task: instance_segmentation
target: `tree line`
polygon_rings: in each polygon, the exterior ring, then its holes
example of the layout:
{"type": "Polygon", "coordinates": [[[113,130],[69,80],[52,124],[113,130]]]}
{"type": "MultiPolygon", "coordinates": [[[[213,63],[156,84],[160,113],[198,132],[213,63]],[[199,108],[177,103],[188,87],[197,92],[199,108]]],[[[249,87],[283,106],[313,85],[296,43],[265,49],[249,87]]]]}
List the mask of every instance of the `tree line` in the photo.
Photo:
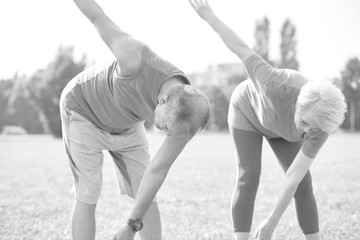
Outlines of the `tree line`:
{"type": "MultiPolygon", "coordinates": [[[[0,80],[0,133],[5,125],[13,125],[21,127],[31,134],[38,134],[49,133],[56,137],[61,137],[61,125],[59,109],[59,102],[61,91],[72,78],[85,69],[87,60],[85,55],[79,60],[74,60],[74,51],[73,47],[66,47],[60,46],[55,57],[45,69],[37,70],[31,77],[15,75],[13,78],[0,80]]],[[[297,46],[296,29],[290,19],[286,19],[282,26],[281,33],[280,54],[281,58],[277,60],[270,59],[269,52],[270,23],[266,16],[262,19],[257,21],[255,27],[255,43],[254,50],[266,60],[277,68],[287,68],[299,70],[300,65],[297,59],[296,44],[297,46]]],[[[360,62],[359,58],[351,58],[345,65],[340,78],[331,79],[335,84],[341,88],[346,98],[349,107],[349,111],[341,128],[353,130],[360,130],[360,62]]],[[[248,78],[247,73],[238,75],[228,75],[226,82],[226,87],[213,86],[209,87],[200,87],[207,95],[212,103],[212,107],[213,113],[212,118],[207,128],[215,130],[225,130],[228,128],[227,121],[227,114],[229,102],[232,90],[241,82],[248,78]]],[[[152,123],[145,123],[148,128],[152,127],[152,123]]]]}

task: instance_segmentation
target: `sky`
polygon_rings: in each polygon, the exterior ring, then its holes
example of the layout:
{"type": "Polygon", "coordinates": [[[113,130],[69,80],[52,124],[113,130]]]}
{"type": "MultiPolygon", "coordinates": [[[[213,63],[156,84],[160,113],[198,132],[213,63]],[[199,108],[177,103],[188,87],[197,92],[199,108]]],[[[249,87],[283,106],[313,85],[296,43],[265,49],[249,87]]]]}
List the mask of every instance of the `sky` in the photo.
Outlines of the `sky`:
{"type": "MultiPolygon", "coordinates": [[[[270,59],[280,59],[280,30],[285,19],[289,18],[296,27],[297,55],[301,72],[310,78],[320,80],[338,77],[349,59],[355,57],[360,58],[360,0],[355,0],[208,0],[217,15],[241,37],[250,46],[254,45],[255,22],[265,16],[270,20],[270,59]]],[[[112,55],[97,33],[95,29],[71,0],[12,0],[0,2],[0,79],[13,77],[16,72],[30,76],[37,70],[46,67],[54,57],[60,45],[74,47],[75,57],[79,59],[85,53],[90,65],[114,59],[112,55]]],[[[148,45],[161,56],[174,64],[186,73],[203,70],[211,64],[239,62],[238,58],[228,50],[213,30],[199,18],[186,0],[96,0],[118,26],[148,45]]]]}

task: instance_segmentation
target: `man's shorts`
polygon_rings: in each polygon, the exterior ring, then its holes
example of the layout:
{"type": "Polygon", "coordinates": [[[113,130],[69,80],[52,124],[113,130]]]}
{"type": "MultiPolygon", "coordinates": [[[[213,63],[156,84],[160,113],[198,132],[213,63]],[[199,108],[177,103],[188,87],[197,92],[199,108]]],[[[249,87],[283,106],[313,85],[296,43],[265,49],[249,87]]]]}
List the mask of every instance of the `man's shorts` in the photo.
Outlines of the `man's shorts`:
{"type": "Polygon", "coordinates": [[[150,156],[148,148],[148,142],[144,126],[141,122],[134,127],[126,130],[120,134],[111,134],[100,129],[87,119],[76,112],[70,110],[65,107],[63,102],[60,102],[60,108],[62,123],[62,130],[65,147],[70,163],[71,168],[74,178],[74,184],[76,195],[76,200],[89,204],[96,204],[100,196],[102,184],[103,150],[108,150],[113,160],[114,169],[118,184],[121,194],[126,194],[135,199],[140,183],[145,171],[146,167],[150,161],[150,156]]]}

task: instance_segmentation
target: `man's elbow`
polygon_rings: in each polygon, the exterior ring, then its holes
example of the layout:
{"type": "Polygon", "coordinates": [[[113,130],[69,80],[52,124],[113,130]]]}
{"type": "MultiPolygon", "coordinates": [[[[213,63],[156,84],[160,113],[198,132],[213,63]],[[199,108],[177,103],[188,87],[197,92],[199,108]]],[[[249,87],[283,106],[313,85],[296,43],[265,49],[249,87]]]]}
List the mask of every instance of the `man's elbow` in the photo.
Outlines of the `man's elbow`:
{"type": "Polygon", "coordinates": [[[149,169],[149,173],[153,174],[154,175],[159,177],[166,178],[167,174],[168,174],[169,170],[168,168],[157,167],[153,167],[149,169]]]}

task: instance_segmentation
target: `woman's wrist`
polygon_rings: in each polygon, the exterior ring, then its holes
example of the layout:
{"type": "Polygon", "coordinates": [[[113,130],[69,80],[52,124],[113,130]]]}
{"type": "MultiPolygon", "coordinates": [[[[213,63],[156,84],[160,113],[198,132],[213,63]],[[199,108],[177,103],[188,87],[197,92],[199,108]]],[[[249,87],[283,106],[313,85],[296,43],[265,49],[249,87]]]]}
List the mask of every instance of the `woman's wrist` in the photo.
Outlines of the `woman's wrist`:
{"type": "Polygon", "coordinates": [[[268,217],[267,219],[268,223],[269,224],[273,226],[275,228],[278,223],[280,219],[280,217],[278,217],[273,211],[268,217]]]}
{"type": "Polygon", "coordinates": [[[213,14],[208,14],[205,18],[205,15],[203,18],[206,22],[210,24],[210,25],[218,20],[217,15],[216,17],[215,13],[211,13],[213,14]]]}

